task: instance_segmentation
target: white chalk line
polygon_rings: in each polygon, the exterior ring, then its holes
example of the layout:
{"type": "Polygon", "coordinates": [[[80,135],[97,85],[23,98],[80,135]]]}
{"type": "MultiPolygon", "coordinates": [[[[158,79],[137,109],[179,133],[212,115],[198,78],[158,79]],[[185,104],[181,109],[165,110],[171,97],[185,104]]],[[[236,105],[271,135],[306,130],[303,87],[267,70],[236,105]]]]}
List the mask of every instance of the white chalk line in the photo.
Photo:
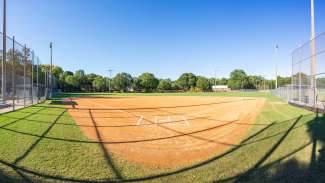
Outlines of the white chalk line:
{"type": "Polygon", "coordinates": [[[184,117],[186,116],[182,116],[183,119],[187,125],[188,127],[189,125],[189,121],[184,117]]]}
{"type": "Polygon", "coordinates": [[[136,125],[140,125],[143,120],[143,116],[141,114],[140,117],[138,120],[136,125]]]}
{"type": "MultiPolygon", "coordinates": [[[[159,119],[159,116],[154,116],[154,123],[157,124],[167,124],[167,123],[171,125],[174,125],[181,124],[182,121],[177,121],[173,122],[171,116],[167,116],[167,119],[159,119]]],[[[190,125],[189,122],[185,116],[182,116],[181,118],[188,127],[190,125]]]]}

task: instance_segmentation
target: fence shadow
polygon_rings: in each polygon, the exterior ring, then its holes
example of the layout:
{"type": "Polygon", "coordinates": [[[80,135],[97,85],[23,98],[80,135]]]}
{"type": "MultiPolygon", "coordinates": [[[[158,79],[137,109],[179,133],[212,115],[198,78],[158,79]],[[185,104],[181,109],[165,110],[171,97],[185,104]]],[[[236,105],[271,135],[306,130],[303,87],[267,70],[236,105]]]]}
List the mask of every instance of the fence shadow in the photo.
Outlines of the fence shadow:
{"type": "Polygon", "coordinates": [[[302,145],[291,152],[276,160],[268,164],[261,166],[281,143],[288,134],[292,128],[296,123],[296,122],[290,127],[285,135],[279,139],[279,140],[255,165],[242,174],[232,177],[227,178],[223,180],[217,180],[214,182],[225,182],[229,181],[238,182],[265,182],[263,183],[272,182],[294,182],[307,183],[311,182],[316,183],[321,183],[325,182],[325,149],[324,145],[325,141],[325,116],[318,116],[313,119],[307,123],[308,132],[311,140],[307,143],[302,145]],[[308,163],[299,161],[295,157],[289,159],[287,158],[292,156],[298,152],[311,146],[310,162],[308,163]]]}
{"type": "Polygon", "coordinates": [[[77,102],[70,100],[51,100],[50,105],[69,105],[73,107],[73,109],[76,104],[77,106],[77,102]]]}
{"type": "MultiPolygon", "coordinates": [[[[232,177],[227,178],[224,180],[218,180],[215,182],[222,182],[231,180],[237,182],[262,182],[259,180],[265,180],[265,182],[281,182],[283,179],[288,181],[289,179],[293,178],[294,182],[301,182],[302,180],[305,182],[324,182],[325,180],[324,170],[325,166],[325,149],[319,145],[325,142],[325,120],[324,116],[319,116],[307,123],[309,131],[308,131],[312,141],[308,144],[299,147],[280,159],[267,165],[262,165],[282,143],[285,139],[295,128],[302,117],[300,115],[283,134],[282,132],[280,138],[255,165],[248,169],[245,173],[232,177]],[[313,144],[313,151],[311,157],[311,164],[307,165],[300,163],[298,160],[292,159],[282,164],[282,160],[298,152],[310,144],[313,144]],[[276,170],[271,175],[269,174],[271,168],[276,170]]],[[[244,146],[252,143],[247,143],[262,133],[266,131],[275,124],[284,122],[274,122],[264,127],[255,133],[246,138],[238,145],[221,154],[196,164],[165,173],[141,177],[131,178],[126,178],[122,177],[122,174],[114,164],[111,157],[106,150],[104,143],[101,142],[101,137],[99,131],[95,128],[98,139],[98,142],[103,152],[103,155],[109,167],[114,171],[117,178],[108,179],[105,181],[122,182],[133,182],[150,180],[182,173],[202,167],[233,153],[237,151],[244,146]]],[[[83,182],[102,182],[104,181],[86,180],[49,174],[35,171],[27,168],[18,166],[14,163],[3,161],[5,160],[0,160],[0,164],[10,167],[20,175],[22,179],[28,182],[28,178],[24,177],[25,174],[58,181],[83,182]]],[[[16,180],[13,176],[12,178],[4,173],[0,170],[0,180],[3,178],[9,182],[21,182],[21,180],[16,180]]],[[[33,148],[37,145],[39,141],[36,141],[32,148],[33,148]]],[[[96,128],[96,121],[92,120],[95,126],[96,128]]],[[[84,143],[82,140],[76,143],[84,143]]],[[[59,139],[61,140],[65,140],[69,141],[69,139],[59,139]]],[[[92,117],[91,110],[89,111],[89,112],[92,117]]],[[[39,138],[47,138],[42,136],[39,138]]],[[[26,151],[27,155],[30,152],[26,151]]],[[[48,130],[44,132],[46,134],[48,130]]]]}
{"type": "MultiPolygon", "coordinates": [[[[106,150],[103,144],[100,144],[104,154],[104,157],[110,167],[115,169],[116,177],[117,175],[118,179],[107,179],[107,181],[87,180],[75,178],[60,176],[56,175],[52,175],[35,171],[24,167],[17,166],[16,164],[4,161],[5,160],[0,160],[0,164],[5,165],[11,168],[24,174],[27,174],[40,177],[42,178],[55,180],[58,181],[83,182],[134,182],[150,180],[159,178],[173,175],[181,173],[201,167],[210,163],[226,156],[240,149],[241,147],[240,145],[233,148],[217,156],[213,157],[212,158],[189,167],[182,168],[175,171],[160,174],[135,178],[131,178],[127,179],[122,177],[120,172],[117,170],[110,157],[109,154],[106,154],[105,151],[106,150]]],[[[258,131],[242,141],[243,142],[245,142],[256,136],[257,136],[265,131],[275,124],[273,123],[272,123],[258,131]]],[[[97,134],[99,139],[101,134],[97,134]]],[[[20,181],[11,181],[14,182],[22,182],[20,181]]]]}
{"type": "MultiPolygon", "coordinates": [[[[104,145],[104,143],[99,143],[100,147],[102,152],[107,165],[113,170],[113,172],[119,181],[123,180],[123,177],[121,173],[116,166],[113,161],[110,154],[109,154],[108,150],[104,145]]],[[[97,125],[95,119],[93,117],[91,110],[89,110],[89,114],[91,118],[92,123],[93,123],[96,136],[96,138],[99,142],[103,141],[100,133],[97,127],[95,126],[97,125]]]]}
{"type": "Polygon", "coordinates": [[[24,180],[23,175],[24,177],[23,173],[21,176],[20,173],[19,174],[17,170],[17,174],[22,178],[20,179],[11,175],[9,175],[1,171],[1,168],[0,170],[0,182],[5,182],[10,183],[10,182],[14,183],[18,183],[22,182],[23,179],[25,182],[28,182],[27,179],[24,180]]]}

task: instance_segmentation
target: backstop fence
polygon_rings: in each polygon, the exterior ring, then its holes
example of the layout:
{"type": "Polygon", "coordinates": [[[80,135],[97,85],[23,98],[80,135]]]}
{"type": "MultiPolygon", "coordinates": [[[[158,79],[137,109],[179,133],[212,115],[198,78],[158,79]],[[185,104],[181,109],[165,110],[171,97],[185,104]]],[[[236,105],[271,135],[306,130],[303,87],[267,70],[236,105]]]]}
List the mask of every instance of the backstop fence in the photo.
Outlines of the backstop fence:
{"type": "Polygon", "coordinates": [[[0,105],[0,113],[6,112],[38,103],[46,99],[49,93],[49,83],[51,78],[50,75],[49,68],[41,64],[39,57],[36,56],[33,50],[25,45],[19,43],[14,40],[14,38],[6,37],[5,41],[1,32],[0,34],[0,43],[6,41],[6,45],[4,49],[4,44],[0,44],[0,90],[1,94],[0,105]]]}
{"type": "Polygon", "coordinates": [[[278,96],[289,102],[300,106],[304,106],[310,108],[315,109],[319,108],[324,110],[325,100],[325,32],[324,32],[296,49],[292,52],[292,78],[291,85],[283,87],[280,87],[274,90],[273,93],[278,96]]]}

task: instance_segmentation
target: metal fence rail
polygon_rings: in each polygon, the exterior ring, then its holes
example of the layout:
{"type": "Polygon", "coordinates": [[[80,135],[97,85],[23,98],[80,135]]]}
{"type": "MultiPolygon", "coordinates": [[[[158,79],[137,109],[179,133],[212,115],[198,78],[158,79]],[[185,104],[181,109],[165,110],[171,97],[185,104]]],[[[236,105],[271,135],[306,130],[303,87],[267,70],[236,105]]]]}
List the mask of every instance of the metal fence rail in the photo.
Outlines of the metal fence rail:
{"type": "Polygon", "coordinates": [[[325,32],[307,42],[292,52],[292,85],[278,88],[276,90],[272,91],[274,95],[278,96],[287,101],[301,106],[305,106],[311,108],[319,108],[324,109],[325,97],[325,32]],[[316,67],[312,64],[316,62],[316,67]]]}
{"type": "Polygon", "coordinates": [[[51,78],[49,75],[49,69],[41,64],[40,59],[35,55],[34,51],[29,48],[25,45],[16,42],[14,38],[6,37],[6,40],[3,40],[3,35],[1,32],[0,42],[6,41],[6,46],[5,50],[1,44],[0,51],[0,74],[1,76],[0,81],[1,85],[0,90],[1,94],[0,105],[0,113],[11,111],[41,102],[46,99],[48,95],[49,87],[48,83],[51,78]]]}

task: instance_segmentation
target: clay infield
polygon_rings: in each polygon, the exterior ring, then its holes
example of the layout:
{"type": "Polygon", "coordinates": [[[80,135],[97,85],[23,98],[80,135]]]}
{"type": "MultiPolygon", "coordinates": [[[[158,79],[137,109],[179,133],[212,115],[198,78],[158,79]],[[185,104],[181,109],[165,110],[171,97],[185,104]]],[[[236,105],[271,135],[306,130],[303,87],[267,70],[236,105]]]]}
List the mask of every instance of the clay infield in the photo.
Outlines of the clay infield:
{"type": "Polygon", "coordinates": [[[256,98],[222,97],[172,96],[138,96],[134,97],[78,98],[73,99],[76,104],[75,109],[69,109],[69,112],[81,129],[84,134],[91,139],[102,142],[106,150],[128,161],[142,164],[150,166],[170,168],[182,166],[202,160],[222,152],[231,147],[239,143],[245,136],[251,126],[254,122],[260,110],[264,104],[264,99],[256,98]]]}

